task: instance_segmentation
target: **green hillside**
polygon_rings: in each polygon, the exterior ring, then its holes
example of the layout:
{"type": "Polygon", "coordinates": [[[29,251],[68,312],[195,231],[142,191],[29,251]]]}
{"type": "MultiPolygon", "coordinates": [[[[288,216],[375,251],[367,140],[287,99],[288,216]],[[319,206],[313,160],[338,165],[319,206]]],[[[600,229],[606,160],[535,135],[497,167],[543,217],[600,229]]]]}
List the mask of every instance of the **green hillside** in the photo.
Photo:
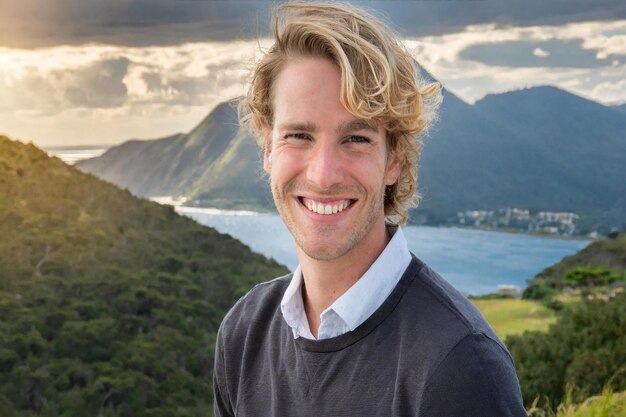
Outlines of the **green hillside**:
{"type": "Polygon", "coordinates": [[[202,416],[211,415],[212,392],[211,387],[214,336],[222,317],[232,303],[255,283],[287,273],[285,268],[255,253],[238,241],[176,214],[172,208],[136,198],[129,193],[48,156],[31,144],[27,145],[0,136],[0,306],[0,416],[202,416]]]}
{"type": "Polygon", "coordinates": [[[608,301],[595,300],[578,303],[559,313],[557,320],[550,328],[548,332],[527,332],[507,337],[505,342],[515,361],[517,373],[526,407],[530,408],[535,399],[540,407],[546,409],[554,409],[567,398],[574,403],[580,403],[591,396],[600,394],[607,384],[616,391],[626,390],[626,294],[621,294],[608,301]]]}
{"type": "Polygon", "coordinates": [[[151,141],[129,141],[110,149],[100,157],[77,162],[77,167],[130,190],[134,194],[147,197],[162,196],[183,197],[187,200],[186,205],[232,209],[274,210],[269,184],[262,169],[261,151],[256,144],[237,123],[236,100],[220,104],[199,124],[191,132],[151,141]]]}
{"type": "Polygon", "coordinates": [[[529,417],[624,417],[626,414],[626,391],[616,393],[609,387],[603,390],[601,395],[591,397],[579,404],[575,404],[571,402],[571,398],[566,398],[564,402],[557,407],[556,411],[552,410],[547,411],[539,407],[531,407],[528,411],[529,417]]]}
{"type": "Polygon", "coordinates": [[[503,340],[510,335],[520,334],[526,331],[547,331],[549,327],[555,320],[555,312],[538,302],[531,300],[522,300],[518,298],[501,298],[499,299],[473,299],[472,301],[480,311],[499,337],[503,340]]]}
{"type": "Polygon", "coordinates": [[[523,293],[523,298],[540,299],[553,296],[562,291],[565,286],[576,286],[576,281],[583,281],[579,278],[587,278],[587,282],[579,282],[590,291],[592,287],[600,287],[609,285],[618,281],[626,281],[626,233],[612,232],[608,237],[595,241],[576,254],[566,257],[561,261],[538,274],[530,283],[523,293]]]}

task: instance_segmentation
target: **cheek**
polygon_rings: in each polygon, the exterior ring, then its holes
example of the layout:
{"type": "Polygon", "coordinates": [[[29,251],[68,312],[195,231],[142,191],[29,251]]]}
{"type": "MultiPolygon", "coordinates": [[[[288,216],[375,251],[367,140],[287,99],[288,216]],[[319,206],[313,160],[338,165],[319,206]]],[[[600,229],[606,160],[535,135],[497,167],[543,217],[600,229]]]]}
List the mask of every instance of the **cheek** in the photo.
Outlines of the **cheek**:
{"type": "Polygon", "coordinates": [[[385,166],[385,162],[383,159],[373,158],[371,156],[355,157],[350,158],[346,158],[344,165],[346,171],[350,173],[350,175],[365,186],[369,185],[371,187],[379,187],[380,183],[386,181],[385,166]]]}
{"type": "Polygon", "coordinates": [[[273,152],[269,173],[273,182],[282,183],[287,182],[297,176],[299,172],[303,170],[303,161],[307,159],[299,157],[290,152],[281,152],[279,149],[273,152]]]}

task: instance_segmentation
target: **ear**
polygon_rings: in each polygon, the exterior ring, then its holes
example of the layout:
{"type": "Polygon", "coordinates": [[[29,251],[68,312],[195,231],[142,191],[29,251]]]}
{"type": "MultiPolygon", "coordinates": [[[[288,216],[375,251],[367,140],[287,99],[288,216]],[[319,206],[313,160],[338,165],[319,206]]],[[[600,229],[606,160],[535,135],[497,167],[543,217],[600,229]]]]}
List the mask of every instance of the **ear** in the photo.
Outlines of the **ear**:
{"type": "Polygon", "coordinates": [[[264,138],[264,169],[269,175],[271,172],[271,155],[272,151],[271,134],[271,129],[268,127],[266,127],[263,134],[264,138]]]}
{"type": "Polygon", "coordinates": [[[403,157],[400,157],[395,149],[394,151],[390,151],[387,159],[387,163],[384,180],[385,185],[388,186],[395,184],[398,180],[404,161],[403,157]]]}

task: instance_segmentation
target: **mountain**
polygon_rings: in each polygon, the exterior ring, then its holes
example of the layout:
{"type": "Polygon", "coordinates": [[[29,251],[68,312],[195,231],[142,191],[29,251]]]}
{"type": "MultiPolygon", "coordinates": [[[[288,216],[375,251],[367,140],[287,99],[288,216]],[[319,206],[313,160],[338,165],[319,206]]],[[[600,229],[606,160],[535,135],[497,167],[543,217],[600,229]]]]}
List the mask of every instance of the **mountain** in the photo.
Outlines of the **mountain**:
{"type": "MultiPolygon", "coordinates": [[[[523,90],[488,96],[473,105],[467,104],[446,90],[438,122],[424,138],[425,146],[419,168],[419,189],[423,197],[419,208],[412,211],[412,222],[432,224],[444,223],[459,211],[513,207],[549,211],[570,211],[582,215],[578,232],[607,231],[612,227],[626,225],[626,164],[622,163],[626,158],[626,114],[553,87],[536,87],[523,90]]],[[[243,207],[272,208],[270,191],[261,170],[260,153],[253,140],[237,127],[236,113],[232,103],[219,106],[189,134],[158,141],[129,142],[113,148],[99,158],[79,162],[78,167],[128,188],[135,193],[148,196],[165,195],[189,197],[194,205],[211,205],[224,208],[243,207]],[[188,157],[181,157],[190,142],[195,146],[188,157]],[[155,158],[154,147],[160,148],[155,158]]]]}
{"type": "MultiPolygon", "coordinates": [[[[608,224],[621,226],[626,222],[626,166],[623,162],[626,158],[626,118],[604,106],[553,87],[538,87],[503,94],[488,96],[470,108],[460,106],[452,99],[449,108],[444,104],[439,128],[426,142],[421,170],[426,197],[423,208],[433,204],[446,208],[446,212],[473,209],[491,209],[505,207],[516,207],[554,211],[571,211],[587,216],[586,220],[592,223],[602,216],[608,224]]],[[[598,224],[590,224],[591,230],[598,224]]]]}
{"type": "Polygon", "coordinates": [[[74,417],[93,415],[119,416],[178,415],[199,416],[212,415],[212,387],[213,347],[218,326],[227,309],[254,284],[286,273],[286,268],[253,252],[239,241],[177,214],[172,208],[144,200],[47,155],[31,144],[25,145],[0,136],[0,303],[0,415],[4,417],[46,415],[74,417]]]}
{"type": "Polygon", "coordinates": [[[625,104],[612,106],[611,108],[619,112],[626,114],[626,102],[625,104]]]}
{"type": "Polygon", "coordinates": [[[269,209],[273,207],[270,190],[261,165],[261,152],[253,140],[248,137],[238,125],[235,101],[219,104],[197,127],[187,134],[180,134],[156,140],[146,141],[132,140],[110,149],[99,157],[78,162],[76,166],[130,190],[134,194],[147,197],[163,196],[186,197],[193,205],[227,208],[254,208],[269,209]]]}

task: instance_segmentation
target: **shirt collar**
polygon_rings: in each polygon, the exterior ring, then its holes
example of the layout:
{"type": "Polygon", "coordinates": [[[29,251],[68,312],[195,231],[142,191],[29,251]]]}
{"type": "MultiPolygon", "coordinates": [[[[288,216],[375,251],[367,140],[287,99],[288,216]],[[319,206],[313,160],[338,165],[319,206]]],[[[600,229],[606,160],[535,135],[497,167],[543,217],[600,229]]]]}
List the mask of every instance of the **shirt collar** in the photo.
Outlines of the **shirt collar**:
{"type": "Polygon", "coordinates": [[[295,339],[300,336],[310,339],[315,339],[310,330],[306,316],[302,296],[302,272],[299,264],[294,271],[292,278],[283,296],[281,303],[281,311],[286,322],[292,330],[295,339]]]}
{"type": "MultiPolygon", "coordinates": [[[[354,330],[376,311],[392,291],[411,261],[411,255],[401,228],[391,226],[387,229],[393,235],[390,241],[377,259],[360,279],[321,314],[321,320],[320,329],[323,330],[325,316],[330,317],[338,316],[346,327],[350,330],[354,330]]],[[[295,338],[300,336],[310,339],[315,339],[310,330],[302,298],[302,274],[300,265],[298,265],[284,294],[281,303],[281,311],[286,322],[291,328],[295,338]]],[[[332,329],[328,334],[333,334],[332,329]]]]}
{"type": "Polygon", "coordinates": [[[392,238],[381,254],[360,279],[332,304],[329,308],[335,311],[344,321],[352,332],[379,308],[393,290],[411,261],[411,255],[408,249],[407,243],[400,227],[397,227],[392,238]]]}

